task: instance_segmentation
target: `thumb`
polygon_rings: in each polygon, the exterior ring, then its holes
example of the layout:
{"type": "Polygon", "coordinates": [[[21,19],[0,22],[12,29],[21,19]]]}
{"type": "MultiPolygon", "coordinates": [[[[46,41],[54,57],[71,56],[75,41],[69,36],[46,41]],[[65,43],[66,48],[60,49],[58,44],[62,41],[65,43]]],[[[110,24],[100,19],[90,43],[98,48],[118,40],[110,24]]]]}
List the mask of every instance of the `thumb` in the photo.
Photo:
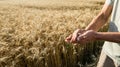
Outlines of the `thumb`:
{"type": "Polygon", "coordinates": [[[70,42],[70,41],[72,37],[72,35],[69,35],[65,40],[66,42],[70,42]]]}

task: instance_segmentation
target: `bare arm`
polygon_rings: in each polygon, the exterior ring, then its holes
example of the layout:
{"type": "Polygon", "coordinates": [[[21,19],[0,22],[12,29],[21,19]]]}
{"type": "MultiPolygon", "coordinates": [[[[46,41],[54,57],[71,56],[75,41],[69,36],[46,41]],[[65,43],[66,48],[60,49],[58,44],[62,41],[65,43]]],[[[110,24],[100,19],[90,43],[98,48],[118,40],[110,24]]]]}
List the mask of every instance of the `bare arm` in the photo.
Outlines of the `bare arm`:
{"type": "Polygon", "coordinates": [[[109,5],[104,5],[101,11],[91,22],[86,28],[85,30],[92,30],[97,31],[106,23],[108,19],[111,14],[112,10],[113,7],[109,5]]]}
{"type": "Polygon", "coordinates": [[[112,9],[113,7],[109,5],[104,5],[103,9],[101,11],[96,18],[92,20],[92,21],[86,28],[86,30],[93,30],[95,31],[90,32],[86,33],[88,34],[83,36],[88,36],[88,40],[104,40],[107,41],[120,43],[120,32],[93,32],[96,31],[98,31],[101,27],[102,26],[105,24],[109,17],[112,11],[112,9]],[[92,33],[97,33],[95,35],[92,33]],[[89,39],[90,37],[91,39],[89,39]],[[91,34],[90,35],[90,33],[91,33],[91,34]],[[92,37],[91,38],[91,36],[92,36],[92,37]],[[93,38],[94,39],[92,39],[92,38],[93,38]]]}
{"type": "Polygon", "coordinates": [[[107,41],[120,43],[120,32],[97,32],[96,39],[99,40],[103,40],[107,41]]]}
{"type": "MultiPolygon", "coordinates": [[[[86,27],[86,30],[91,30],[98,31],[99,28],[105,24],[109,17],[112,11],[112,9],[113,7],[108,5],[104,5],[103,9],[102,10],[95,19],[93,19],[91,23],[86,27]]],[[[103,40],[107,41],[120,43],[120,32],[95,32],[98,34],[94,36],[97,37],[94,39],[99,40],[103,40]]]]}
{"type": "MultiPolygon", "coordinates": [[[[85,31],[82,31],[79,29],[75,31],[74,32],[73,34],[67,37],[65,41],[67,42],[78,43],[77,37],[79,40],[80,42],[84,42],[85,43],[87,41],[97,40],[98,39],[94,38],[95,35],[90,33],[92,33],[95,31],[97,31],[106,23],[108,19],[111,14],[113,6],[108,5],[104,5],[101,11],[91,22],[85,29],[87,32],[85,33],[82,32],[84,32],[85,31]],[[78,35],[78,33],[79,33],[82,33],[84,34],[78,35]],[[91,31],[89,33],[89,30],[94,30],[91,32],[91,31]],[[85,39],[85,37],[86,37],[86,38],[85,39]],[[79,39],[79,38],[80,38],[81,39],[79,39]]],[[[107,37],[103,40],[108,40],[107,37]]],[[[100,36],[101,36],[101,40],[102,38],[102,32],[100,36]]],[[[98,32],[96,32],[96,33],[97,33],[98,32]]],[[[107,34],[106,33],[106,35],[107,35],[107,34]]],[[[109,38],[109,35],[108,36],[109,38]]],[[[98,36],[96,36],[96,37],[97,37],[98,36]]]]}

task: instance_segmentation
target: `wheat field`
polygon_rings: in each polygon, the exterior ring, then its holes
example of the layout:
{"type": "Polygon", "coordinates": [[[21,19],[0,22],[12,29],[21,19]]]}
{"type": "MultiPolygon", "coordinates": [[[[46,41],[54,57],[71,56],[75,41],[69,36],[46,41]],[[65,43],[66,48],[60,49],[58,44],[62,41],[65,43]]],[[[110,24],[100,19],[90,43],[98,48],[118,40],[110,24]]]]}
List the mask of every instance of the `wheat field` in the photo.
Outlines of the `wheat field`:
{"type": "MultiPolygon", "coordinates": [[[[0,0],[0,67],[93,67],[96,65],[99,55],[100,50],[103,43],[103,41],[94,42],[83,45],[78,44],[76,45],[69,43],[65,43],[64,39],[75,30],[79,28],[84,29],[90,22],[100,11],[105,1],[106,0],[0,0]]],[[[106,31],[107,27],[105,25],[104,29],[99,30],[101,31],[106,31]]]]}

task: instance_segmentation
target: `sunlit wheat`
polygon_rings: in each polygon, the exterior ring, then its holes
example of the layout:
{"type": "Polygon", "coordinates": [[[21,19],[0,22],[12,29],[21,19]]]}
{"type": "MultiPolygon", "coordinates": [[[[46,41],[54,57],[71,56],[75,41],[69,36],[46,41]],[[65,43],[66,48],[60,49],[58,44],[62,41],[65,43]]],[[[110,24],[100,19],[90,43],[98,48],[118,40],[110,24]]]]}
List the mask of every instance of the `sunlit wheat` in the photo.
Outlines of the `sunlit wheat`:
{"type": "MultiPolygon", "coordinates": [[[[97,58],[100,48],[100,44],[101,46],[103,42],[97,42],[91,43],[88,45],[80,45],[74,46],[73,44],[67,43],[63,40],[76,29],[78,28],[82,29],[86,27],[90,22],[98,13],[102,7],[103,3],[104,5],[104,0],[54,0],[0,0],[0,67],[80,67],[84,65],[91,64],[96,61],[96,56],[97,58]],[[97,44],[99,45],[94,45],[97,44]]],[[[107,30],[107,28],[106,27],[105,29],[101,31],[107,30]]]]}

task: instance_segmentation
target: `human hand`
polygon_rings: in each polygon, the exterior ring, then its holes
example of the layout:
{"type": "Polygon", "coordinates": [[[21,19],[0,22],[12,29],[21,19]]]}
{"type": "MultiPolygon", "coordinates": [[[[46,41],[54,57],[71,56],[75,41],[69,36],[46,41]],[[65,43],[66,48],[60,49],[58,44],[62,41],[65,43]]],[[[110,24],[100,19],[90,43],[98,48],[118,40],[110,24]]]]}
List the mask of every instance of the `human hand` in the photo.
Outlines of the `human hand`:
{"type": "Polygon", "coordinates": [[[92,30],[87,30],[89,31],[86,31],[82,34],[77,37],[77,42],[81,44],[84,44],[89,42],[97,40],[96,39],[96,34],[98,33],[92,30]]]}
{"type": "Polygon", "coordinates": [[[66,42],[77,43],[77,37],[86,31],[84,30],[78,29],[74,31],[73,34],[69,35],[65,40],[66,42]]]}

